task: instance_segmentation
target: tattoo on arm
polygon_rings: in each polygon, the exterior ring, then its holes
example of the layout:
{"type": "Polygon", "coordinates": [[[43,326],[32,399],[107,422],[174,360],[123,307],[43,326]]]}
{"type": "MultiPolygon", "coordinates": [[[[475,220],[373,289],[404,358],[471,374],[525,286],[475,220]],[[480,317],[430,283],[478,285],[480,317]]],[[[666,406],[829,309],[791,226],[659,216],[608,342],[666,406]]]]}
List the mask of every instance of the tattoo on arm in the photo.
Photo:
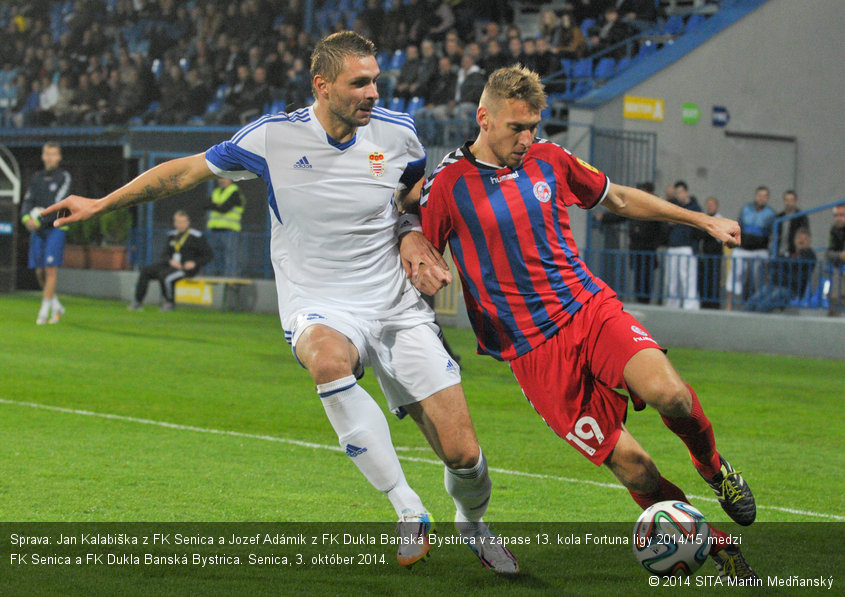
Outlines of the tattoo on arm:
{"type": "Polygon", "coordinates": [[[172,174],[166,177],[162,176],[158,176],[158,185],[146,184],[141,190],[123,195],[112,207],[113,210],[133,206],[145,202],[156,200],[188,189],[182,186],[182,182],[184,177],[184,172],[172,174]]]}

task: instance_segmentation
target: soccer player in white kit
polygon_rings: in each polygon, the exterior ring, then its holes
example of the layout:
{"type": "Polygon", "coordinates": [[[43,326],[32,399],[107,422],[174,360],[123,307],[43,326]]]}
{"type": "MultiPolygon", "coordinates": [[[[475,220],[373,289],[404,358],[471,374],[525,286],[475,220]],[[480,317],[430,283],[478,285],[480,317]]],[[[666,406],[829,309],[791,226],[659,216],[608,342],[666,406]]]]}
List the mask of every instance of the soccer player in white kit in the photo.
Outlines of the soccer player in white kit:
{"type": "MultiPolygon", "coordinates": [[[[276,278],[282,327],[297,359],[311,374],[327,415],[345,451],[375,488],[385,493],[399,516],[399,533],[410,541],[401,545],[396,557],[406,567],[427,556],[430,517],[419,496],[408,485],[392,444],[387,421],[373,398],[357,382],[366,366],[371,366],[394,414],[410,414],[445,465],[445,485],[457,508],[456,523],[464,539],[485,566],[504,574],[519,572],[515,558],[500,542],[485,540],[493,535],[482,520],[492,491],[486,461],[479,447],[460,382],[459,368],[442,347],[433,313],[404,275],[397,240],[398,214],[392,198],[414,186],[424,176],[425,154],[409,115],[376,108],[378,70],[373,43],[352,32],[340,32],[323,39],[314,50],[311,66],[315,105],[291,113],[266,116],[246,126],[230,139],[203,153],[162,163],[100,200],[71,196],[49,210],[70,210],[70,215],[56,220],[57,227],[120,208],[178,193],[216,176],[238,180],[260,176],[267,182],[271,229],[271,255],[276,278]]],[[[405,259],[425,262],[431,246],[413,245],[405,259]]]]}

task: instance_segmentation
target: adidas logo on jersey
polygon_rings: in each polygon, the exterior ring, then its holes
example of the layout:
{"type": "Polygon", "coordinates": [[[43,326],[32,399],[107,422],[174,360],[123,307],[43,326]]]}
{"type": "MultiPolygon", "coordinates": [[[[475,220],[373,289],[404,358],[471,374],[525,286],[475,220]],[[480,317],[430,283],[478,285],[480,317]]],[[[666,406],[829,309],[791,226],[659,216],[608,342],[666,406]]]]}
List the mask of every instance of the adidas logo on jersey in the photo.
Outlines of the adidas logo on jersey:
{"type": "Polygon", "coordinates": [[[302,156],[293,166],[293,168],[305,168],[309,169],[313,167],[312,166],[309,162],[306,156],[302,156]]]}
{"type": "Polygon", "coordinates": [[[367,448],[362,448],[355,446],[351,444],[347,444],[345,450],[347,455],[352,458],[356,457],[366,452],[367,452],[367,448]]]}
{"type": "Polygon", "coordinates": [[[457,369],[456,365],[455,365],[451,359],[447,361],[446,370],[445,368],[446,372],[455,372],[457,369]]]}

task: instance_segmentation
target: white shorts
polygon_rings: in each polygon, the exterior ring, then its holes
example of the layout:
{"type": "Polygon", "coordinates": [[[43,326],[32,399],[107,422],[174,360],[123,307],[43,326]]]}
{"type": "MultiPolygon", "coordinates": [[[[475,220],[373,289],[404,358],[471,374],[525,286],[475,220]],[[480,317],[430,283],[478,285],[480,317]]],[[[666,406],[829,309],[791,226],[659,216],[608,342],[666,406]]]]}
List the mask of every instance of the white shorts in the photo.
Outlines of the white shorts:
{"type": "Polygon", "coordinates": [[[316,307],[287,314],[282,318],[286,341],[291,345],[295,357],[297,340],[308,327],[318,324],[332,328],[347,337],[357,349],[360,361],[355,377],[362,377],[364,367],[371,367],[387,400],[390,411],[403,417],[402,406],[420,401],[438,392],[461,382],[460,367],[447,354],[440,337],[440,329],[434,322],[434,314],[430,307],[420,298],[417,304],[405,311],[380,320],[367,320],[355,318],[353,314],[333,308],[316,307]]]}
{"type": "Polygon", "coordinates": [[[744,288],[744,284],[745,278],[748,278],[752,291],[759,289],[759,279],[764,261],[768,256],[767,249],[749,250],[738,247],[732,250],[730,259],[728,265],[726,286],[729,292],[738,296],[742,296],[744,288]]]}

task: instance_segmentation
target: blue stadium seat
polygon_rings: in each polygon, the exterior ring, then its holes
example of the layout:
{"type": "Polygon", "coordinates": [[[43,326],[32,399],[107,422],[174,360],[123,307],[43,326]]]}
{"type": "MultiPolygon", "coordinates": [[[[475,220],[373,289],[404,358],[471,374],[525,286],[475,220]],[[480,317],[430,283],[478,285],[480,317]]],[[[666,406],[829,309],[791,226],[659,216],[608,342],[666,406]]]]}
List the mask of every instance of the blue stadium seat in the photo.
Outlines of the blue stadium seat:
{"type": "Polygon", "coordinates": [[[706,19],[704,15],[698,14],[692,14],[688,19],[684,28],[684,32],[688,32],[696,28],[703,23],[706,19]]]}
{"type": "Polygon", "coordinates": [[[387,70],[390,62],[391,56],[389,52],[385,50],[378,52],[376,57],[378,65],[381,70],[387,70]]]}
{"type": "Polygon", "coordinates": [[[684,28],[684,23],[683,18],[679,15],[671,15],[664,24],[661,32],[668,35],[677,35],[683,32],[684,28]]]}
{"type": "Polygon", "coordinates": [[[616,61],[611,57],[603,57],[597,62],[594,74],[595,77],[602,80],[611,78],[615,74],[616,68],[616,61]]]}
{"type": "Polygon", "coordinates": [[[412,97],[408,102],[406,108],[406,112],[411,115],[415,115],[424,104],[424,99],[421,97],[412,97]]]}
{"type": "Polygon", "coordinates": [[[616,74],[621,73],[629,67],[631,63],[631,57],[626,56],[621,58],[618,63],[616,67],[616,74]]]}
{"type": "Polygon", "coordinates": [[[286,109],[286,104],[285,100],[277,100],[271,104],[270,113],[274,114],[278,114],[285,113],[286,109]]]}
{"type": "Polygon", "coordinates": [[[577,60],[574,65],[572,71],[572,78],[580,79],[581,78],[588,78],[592,77],[592,60],[588,58],[577,60]]]}
{"type": "Polygon", "coordinates": [[[560,61],[561,68],[564,72],[565,76],[567,77],[571,76],[574,61],[572,59],[564,58],[560,61]]]}
{"type": "Polygon", "coordinates": [[[642,44],[636,57],[638,59],[645,58],[652,55],[657,52],[658,49],[657,44],[650,40],[648,40],[642,44]]]}
{"type": "Polygon", "coordinates": [[[393,97],[389,104],[389,109],[393,111],[399,112],[403,112],[405,108],[405,102],[403,98],[399,97],[393,97]]]}
{"type": "Polygon", "coordinates": [[[390,61],[389,68],[391,70],[398,70],[402,67],[405,62],[406,57],[405,54],[405,50],[397,49],[393,54],[390,61]]]}

